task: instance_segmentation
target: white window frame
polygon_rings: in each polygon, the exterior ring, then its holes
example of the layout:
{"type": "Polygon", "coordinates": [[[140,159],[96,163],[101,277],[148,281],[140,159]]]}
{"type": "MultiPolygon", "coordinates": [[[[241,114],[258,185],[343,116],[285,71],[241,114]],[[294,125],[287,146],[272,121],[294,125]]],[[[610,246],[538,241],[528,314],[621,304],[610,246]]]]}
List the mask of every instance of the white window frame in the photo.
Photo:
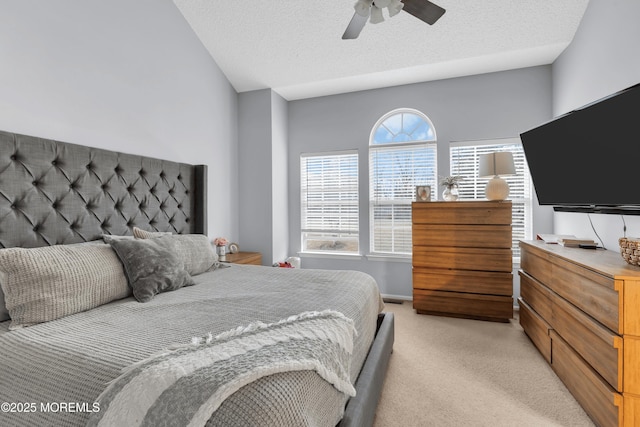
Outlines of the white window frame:
{"type": "Polygon", "coordinates": [[[502,176],[510,186],[510,193],[508,199],[512,201],[513,212],[512,217],[513,237],[512,248],[514,259],[514,265],[520,262],[518,240],[527,240],[532,238],[533,223],[532,214],[533,192],[532,182],[520,138],[519,137],[507,138],[461,141],[450,141],[449,158],[451,174],[462,176],[463,180],[459,183],[460,200],[486,200],[484,190],[489,178],[478,178],[478,155],[486,152],[501,151],[512,151],[514,155],[514,161],[516,169],[516,176],[502,176]],[[458,155],[453,154],[456,150],[460,152],[468,150],[474,153],[465,153],[474,157],[464,162],[464,168],[458,160],[458,155]]]}
{"type": "Polygon", "coordinates": [[[301,254],[360,255],[359,226],[359,179],[358,150],[346,150],[342,151],[311,153],[303,153],[300,157],[301,207],[301,254]],[[310,181],[307,166],[311,159],[322,161],[327,160],[328,170],[314,180],[310,181]],[[352,165],[343,170],[339,164],[336,169],[331,160],[340,161],[341,159],[352,165]],[[308,243],[313,240],[319,247],[308,248],[308,243]]]}
{"type": "MultiPolygon", "coordinates": [[[[415,185],[430,185],[432,189],[432,195],[436,194],[437,184],[437,136],[435,127],[429,117],[417,110],[409,108],[401,108],[389,112],[381,117],[372,128],[369,141],[369,223],[370,253],[373,257],[398,258],[411,258],[412,254],[411,237],[411,204],[415,199],[415,185]],[[427,178],[417,178],[413,175],[404,177],[412,182],[404,189],[399,189],[403,197],[397,198],[382,198],[376,194],[376,183],[377,179],[374,158],[380,152],[402,151],[411,150],[425,150],[424,158],[432,157],[432,164],[426,165],[424,169],[433,170],[427,178]],[[432,138],[424,140],[415,140],[404,142],[394,142],[382,144],[374,143],[376,132],[385,121],[393,116],[405,113],[417,115],[428,124],[433,134],[432,138]],[[376,230],[380,228],[379,223],[376,219],[376,207],[385,206],[390,206],[391,218],[390,228],[382,231],[390,234],[391,250],[381,250],[376,243],[380,236],[376,236],[376,230]],[[403,219],[395,220],[395,213],[398,206],[402,212],[402,206],[406,206],[406,211],[402,217],[408,216],[408,222],[405,224],[403,219]]],[[[394,186],[392,192],[396,193],[399,187],[394,186]]]]}

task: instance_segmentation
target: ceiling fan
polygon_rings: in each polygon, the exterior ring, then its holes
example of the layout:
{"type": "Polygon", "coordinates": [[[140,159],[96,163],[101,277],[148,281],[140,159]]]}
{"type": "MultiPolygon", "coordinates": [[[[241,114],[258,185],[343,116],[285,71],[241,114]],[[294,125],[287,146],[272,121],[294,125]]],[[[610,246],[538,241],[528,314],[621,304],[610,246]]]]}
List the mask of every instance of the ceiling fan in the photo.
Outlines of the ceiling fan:
{"type": "Polygon", "coordinates": [[[425,22],[432,25],[445,13],[445,9],[427,0],[358,0],[354,6],[355,12],[345,32],[341,39],[353,39],[357,38],[368,20],[374,24],[385,21],[381,10],[386,7],[390,17],[395,16],[403,10],[425,22]]]}

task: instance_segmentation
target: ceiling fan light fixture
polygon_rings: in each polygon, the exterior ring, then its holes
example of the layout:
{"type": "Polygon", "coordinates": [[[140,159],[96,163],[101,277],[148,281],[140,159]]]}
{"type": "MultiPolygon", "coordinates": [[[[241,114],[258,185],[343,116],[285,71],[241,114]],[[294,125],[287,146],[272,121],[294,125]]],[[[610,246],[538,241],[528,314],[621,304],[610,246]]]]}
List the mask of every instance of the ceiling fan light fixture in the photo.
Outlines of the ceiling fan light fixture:
{"type": "Polygon", "coordinates": [[[374,5],[381,9],[382,9],[389,6],[390,5],[392,1],[390,0],[374,0],[374,5]]]}
{"type": "Polygon", "coordinates": [[[377,24],[383,22],[384,20],[382,9],[374,5],[371,8],[371,10],[370,23],[375,24],[377,24]]]}
{"type": "Polygon", "coordinates": [[[383,14],[382,9],[386,7],[390,18],[404,10],[427,24],[432,25],[446,12],[446,10],[428,0],[358,0],[354,5],[355,11],[341,39],[356,39],[368,21],[373,24],[381,23],[385,20],[383,14]]]}
{"type": "Polygon", "coordinates": [[[359,0],[355,3],[354,7],[355,11],[358,15],[365,17],[369,17],[371,9],[373,2],[373,0],[359,0]]]}
{"type": "Polygon", "coordinates": [[[392,17],[398,14],[403,10],[404,4],[399,0],[392,0],[387,8],[389,13],[389,16],[392,17]]]}

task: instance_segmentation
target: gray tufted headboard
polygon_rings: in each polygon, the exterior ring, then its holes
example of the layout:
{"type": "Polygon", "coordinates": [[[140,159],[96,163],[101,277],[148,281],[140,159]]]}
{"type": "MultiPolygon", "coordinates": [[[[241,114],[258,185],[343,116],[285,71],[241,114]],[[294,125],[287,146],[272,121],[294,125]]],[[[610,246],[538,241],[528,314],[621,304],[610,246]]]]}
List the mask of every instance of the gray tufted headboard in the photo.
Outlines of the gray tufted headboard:
{"type": "Polygon", "coordinates": [[[192,165],[127,154],[35,137],[0,131],[0,247],[33,247],[98,240],[102,234],[130,235],[133,226],[152,231],[171,231],[175,233],[207,233],[206,196],[207,165],[192,165]]]}

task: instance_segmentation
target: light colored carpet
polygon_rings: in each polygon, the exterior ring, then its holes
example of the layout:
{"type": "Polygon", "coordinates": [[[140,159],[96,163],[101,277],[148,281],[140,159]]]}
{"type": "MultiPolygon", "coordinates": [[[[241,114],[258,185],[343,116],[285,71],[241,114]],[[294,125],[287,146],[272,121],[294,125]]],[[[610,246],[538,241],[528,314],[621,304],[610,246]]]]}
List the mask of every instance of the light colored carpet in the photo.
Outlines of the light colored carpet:
{"type": "Polygon", "coordinates": [[[499,323],[416,314],[410,301],[399,304],[386,303],[385,311],[395,312],[395,343],[373,427],[448,426],[533,426],[594,426],[592,422],[524,333],[517,320],[506,323],[499,323]]]}

